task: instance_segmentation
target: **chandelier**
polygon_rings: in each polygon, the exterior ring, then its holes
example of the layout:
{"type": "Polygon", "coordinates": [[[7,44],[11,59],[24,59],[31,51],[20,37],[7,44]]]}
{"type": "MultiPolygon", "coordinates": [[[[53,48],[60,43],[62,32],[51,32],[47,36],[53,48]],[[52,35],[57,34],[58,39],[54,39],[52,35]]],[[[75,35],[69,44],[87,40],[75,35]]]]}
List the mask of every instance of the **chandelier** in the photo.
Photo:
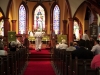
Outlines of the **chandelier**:
{"type": "Polygon", "coordinates": [[[57,0],[25,0],[28,2],[50,2],[55,1],[57,0]]]}

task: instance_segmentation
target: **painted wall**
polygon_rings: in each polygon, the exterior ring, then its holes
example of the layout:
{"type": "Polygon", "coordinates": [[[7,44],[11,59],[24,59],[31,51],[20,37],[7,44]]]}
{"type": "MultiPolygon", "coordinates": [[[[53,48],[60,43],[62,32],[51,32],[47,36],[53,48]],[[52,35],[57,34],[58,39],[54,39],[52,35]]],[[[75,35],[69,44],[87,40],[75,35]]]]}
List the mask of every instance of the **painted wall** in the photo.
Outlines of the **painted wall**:
{"type": "Polygon", "coordinates": [[[72,16],[73,18],[74,14],[82,2],[84,2],[84,0],[68,0],[70,5],[72,16]]]}
{"type": "Polygon", "coordinates": [[[0,0],[0,6],[2,9],[6,17],[6,13],[9,0],[4,1],[6,0],[0,0]]]}

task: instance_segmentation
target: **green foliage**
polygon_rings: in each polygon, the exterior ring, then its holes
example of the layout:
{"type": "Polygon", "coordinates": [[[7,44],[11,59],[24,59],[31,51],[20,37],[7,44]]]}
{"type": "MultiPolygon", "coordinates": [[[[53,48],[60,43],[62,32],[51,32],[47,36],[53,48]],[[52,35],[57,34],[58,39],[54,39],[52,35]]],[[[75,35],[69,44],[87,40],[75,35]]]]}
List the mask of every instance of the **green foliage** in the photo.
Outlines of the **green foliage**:
{"type": "Polygon", "coordinates": [[[61,43],[62,40],[65,39],[67,43],[67,35],[57,35],[57,42],[60,43],[61,43]]]}

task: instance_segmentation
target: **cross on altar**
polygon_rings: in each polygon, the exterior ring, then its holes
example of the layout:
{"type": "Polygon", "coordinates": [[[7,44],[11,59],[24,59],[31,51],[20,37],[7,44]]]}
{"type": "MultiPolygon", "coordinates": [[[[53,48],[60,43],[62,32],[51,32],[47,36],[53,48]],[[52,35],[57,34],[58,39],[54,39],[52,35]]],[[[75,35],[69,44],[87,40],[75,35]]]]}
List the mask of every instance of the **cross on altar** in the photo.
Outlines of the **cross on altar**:
{"type": "Polygon", "coordinates": [[[12,39],[13,37],[12,33],[11,35],[10,35],[12,39]]]}

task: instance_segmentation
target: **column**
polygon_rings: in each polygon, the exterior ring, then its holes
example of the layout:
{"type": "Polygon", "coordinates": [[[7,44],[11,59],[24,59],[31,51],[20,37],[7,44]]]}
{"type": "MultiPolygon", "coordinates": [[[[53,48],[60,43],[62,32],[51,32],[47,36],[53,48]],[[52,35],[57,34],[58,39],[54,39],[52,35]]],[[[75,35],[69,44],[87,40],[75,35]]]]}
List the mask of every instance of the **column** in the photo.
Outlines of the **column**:
{"type": "Polygon", "coordinates": [[[16,31],[16,20],[12,20],[11,23],[12,21],[12,31],[16,31]]]}
{"type": "Polygon", "coordinates": [[[67,20],[63,20],[63,31],[62,29],[63,32],[61,33],[66,34],[67,30],[66,32],[67,28],[67,20]]]}
{"type": "Polygon", "coordinates": [[[69,18],[69,24],[68,37],[68,45],[72,40],[73,42],[73,18],[69,18]]]}
{"type": "Polygon", "coordinates": [[[8,36],[8,32],[10,29],[10,27],[9,18],[4,18],[4,36],[7,37],[8,36]]]}

